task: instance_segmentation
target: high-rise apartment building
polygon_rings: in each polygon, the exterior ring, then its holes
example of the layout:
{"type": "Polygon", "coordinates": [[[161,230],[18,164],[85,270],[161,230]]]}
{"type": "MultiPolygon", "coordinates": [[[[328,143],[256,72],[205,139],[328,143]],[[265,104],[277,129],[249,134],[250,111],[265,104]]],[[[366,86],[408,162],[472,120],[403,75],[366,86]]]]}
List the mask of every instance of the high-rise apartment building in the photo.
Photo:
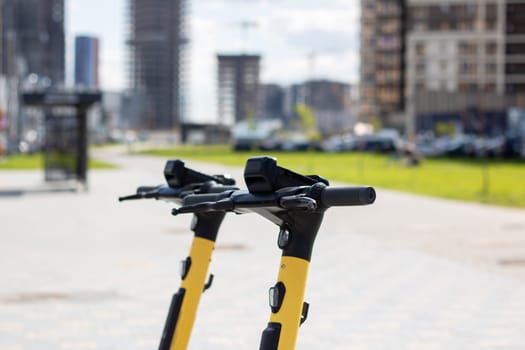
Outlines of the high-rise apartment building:
{"type": "Polygon", "coordinates": [[[408,135],[414,135],[416,131],[429,130],[438,122],[452,122],[465,132],[483,132],[501,130],[505,127],[506,108],[524,104],[525,96],[525,0],[362,0],[360,120],[372,122],[377,118],[385,125],[400,126],[404,124],[408,135]]]}
{"type": "Polygon", "coordinates": [[[405,95],[407,111],[407,131],[412,134],[424,124],[431,125],[433,121],[456,120],[472,132],[480,132],[489,127],[503,129],[506,108],[515,104],[517,96],[525,93],[525,65],[523,61],[525,50],[525,1],[505,0],[451,1],[408,0],[408,15],[406,43],[406,86],[405,95]]]}
{"type": "Polygon", "coordinates": [[[186,0],[129,0],[129,37],[127,42],[130,49],[130,61],[129,80],[131,89],[141,91],[145,97],[145,115],[141,126],[148,129],[169,129],[177,126],[184,120],[185,106],[184,69],[184,59],[185,45],[188,40],[185,33],[186,0]]]}
{"type": "Polygon", "coordinates": [[[359,119],[364,122],[385,126],[399,126],[404,122],[398,118],[404,103],[403,92],[404,86],[405,22],[406,9],[405,0],[361,0],[361,41],[360,94],[359,119]]]}
{"type": "Polygon", "coordinates": [[[525,1],[508,1],[504,12],[499,10],[500,15],[505,16],[506,24],[504,28],[505,32],[505,91],[510,94],[514,94],[525,95],[525,1]]]}
{"type": "Polygon", "coordinates": [[[89,88],[99,88],[99,42],[98,38],[89,36],[75,36],[75,86],[89,88]]]}
{"type": "Polygon", "coordinates": [[[64,18],[64,0],[1,0],[0,5],[0,47],[0,75],[24,77],[30,74],[36,74],[39,78],[44,78],[52,85],[60,85],[64,83],[65,63],[64,18]]]}
{"type": "Polygon", "coordinates": [[[460,92],[483,91],[504,93],[505,52],[505,38],[503,13],[505,1],[437,1],[433,3],[426,1],[410,0],[407,42],[407,90],[410,95],[417,90],[460,92]]]}
{"type": "Polygon", "coordinates": [[[218,63],[218,94],[219,124],[226,124],[236,123],[248,119],[255,119],[259,108],[259,84],[260,62],[261,57],[258,55],[248,55],[244,54],[236,55],[223,55],[219,54],[217,57],[218,63]]]}

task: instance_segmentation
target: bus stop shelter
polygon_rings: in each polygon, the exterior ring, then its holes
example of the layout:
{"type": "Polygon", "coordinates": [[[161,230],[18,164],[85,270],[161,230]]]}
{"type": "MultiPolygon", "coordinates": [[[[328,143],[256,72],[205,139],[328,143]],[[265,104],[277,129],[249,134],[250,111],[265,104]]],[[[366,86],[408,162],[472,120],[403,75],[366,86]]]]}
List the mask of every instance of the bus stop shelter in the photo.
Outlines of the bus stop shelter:
{"type": "Polygon", "coordinates": [[[87,189],[88,151],[88,133],[87,112],[90,107],[101,100],[101,92],[48,91],[38,91],[22,93],[22,103],[24,107],[32,107],[41,108],[44,113],[44,128],[45,132],[44,145],[44,159],[45,181],[77,180],[87,189]]]}

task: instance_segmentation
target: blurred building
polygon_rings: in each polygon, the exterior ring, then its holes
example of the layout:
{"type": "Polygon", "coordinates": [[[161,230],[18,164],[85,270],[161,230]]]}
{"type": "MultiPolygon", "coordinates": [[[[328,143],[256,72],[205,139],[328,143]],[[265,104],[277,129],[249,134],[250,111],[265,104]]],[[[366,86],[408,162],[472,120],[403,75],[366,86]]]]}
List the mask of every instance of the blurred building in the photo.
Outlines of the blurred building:
{"type": "Polygon", "coordinates": [[[227,124],[236,123],[244,120],[255,119],[257,113],[259,109],[259,84],[260,62],[261,57],[258,55],[225,55],[217,54],[218,66],[218,110],[219,124],[227,124]]]}
{"type": "Polygon", "coordinates": [[[4,25],[5,21],[4,19],[5,13],[4,15],[5,9],[4,0],[0,0],[0,78],[6,73],[7,69],[4,68],[4,59],[5,61],[4,53],[6,49],[4,46],[4,25]]]}
{"type": "Polygon", "coordinates": [[[405,32],[406,0],[361,0],[361,43],[360,56],[361,60],[360,75],[360,92],[359,119],[363,122],[390,127],[401,127],[405,121],[400,116],[404,106],[403,92],[404,88],[404,78],[405,32]]]}
{"type": "Polygon", "coordinates": [[[120,106],[120,118],[117,123],[118,127],[124,129],[142,129],[144,126],[144,119],[146,104],[146,100],[145,91],[138,89],[130,89],[122,92],[120,106]]]}
{"type": "Polygon", "coordinates": [[[119,123],[121,118],[122,112],[123,92],[104,91],[102,95],[102,111],[104,118],[104,126],[107,130],[107,134],[109,135],[115,130],[121,129],[119,123]]]}
{"type": "Polygon", "coordinates": [[[89,88],[99,88],[99,38],[88,36],[75,36],[75,86],[89,88]]]}
{"type": "Polygon", "coordinates": [[[504,17],[506,22],[503,28],[505,35],[505,91],[510,94],[518,94],[521,98],[525,98],[525,1],[507,1],[504,12],[499,4],[498,17],[504,17]]]}
{"type": "Polygon", "coordinates": [[[130,88],[144,93],[145,99],[145,114],[142,119],[141,126],[148,129],[169,129],[179,126],[184,118],[186,98],[184,67],[184,60],[185,46],[188,41],[185,33],[186,23],[186,0],[129,0],[129,35],[127,43],[130,49],[129,64],[130,62],[129,78],[130,88]]]}
{"type": "MultiPolygon", "coordinates": [[[[3,62],[3,25],[0,24],[0,157],[6,153],[7,149],[7,129],[8,125],[7,112],[7,83],[6,79],[2,70],[3,62]]],[[[0,20],[4,21],[3,20],[3,1],[5,0],[0,0],[0,20]]]]}
{"type": "Polygon", "coordinates": [[[7,82],[4,76],[0,75],[0,158],[7,150],[7,131],[8,127],[7,110],[7,82]]]}
{"type": "Polygon", "coordinates": [[[1,36],[0,63],[0,73],[9,77],[14,76],[24,77],[33,74],[48,79],[47,84],[56,86],[64,84],[65,63],[64,18],[64,0],[1,0],[0,5],[0,32],[1,36]]]}
{"type": "Polygon", "coordinates": [[[360,115],[362,121],[400,128],[404,125],[408,135],[413,135],[418,131],[433,130],[438,123],[454,123],[458,132],[479,133],[498,133],[505,129],[507,108],[525,105],[525,2],[521,0],[442,0],[362,0],[360,115]]]}
{"type": "Polygon", "coordinates": [[[14,151],[19,143],[23,138],[25,124],[31,124],[31,116],[26,116],[21,109],[19,93],[23,88],[40,88],[59,87],[64,84],[65,68],[64,0],[0,0],[0,79],[5,91],[1,108],[4,114],[2,125],[8,130],[3,138],[7,138],[10,150],[14,151]]]}
{"type": "Polygon", "coordinates": [[[299,85],[299,101],[315,109],[322,110],[337,110],[341,111],[350,108],[350,86],[349,84],[328,80],[309,80],[299,85]]]}
{"type": "Polygon", "coordinates": [[[505,129],[506,108],[520,103],[519,99],[525,96],[525,2],[509,0],[477,1],[443,1],[409,0],[407,11],[406,57],[406,88],[405,93],[407,112],[407,129],[409,134],[430,128],[437,123],[457,123],[466,132],[498,133],[505,129]]]}
{"type": "Polygon", "coordinates": [[[297,118],[296,111],[296,105],[301,104],[306,105],[312,109],[316,119],[318,130],[324,134],[329,134],[343,132],[351,129],[355,121],[354,119],[355,113],[351,101],[351,86],[345,83],[328,80],[310,80],[300,84],[295,84],[290,87],[287,94],[285,110],[292,114],[294,118],[297,118]]]}
{"type": "Polygon", "coordinates": [[[284,121],[285,117],[285,88],[277,84],[260,84],[259,91],[260,110],[258,114],[262,119],[278,119],[284,121]]]}

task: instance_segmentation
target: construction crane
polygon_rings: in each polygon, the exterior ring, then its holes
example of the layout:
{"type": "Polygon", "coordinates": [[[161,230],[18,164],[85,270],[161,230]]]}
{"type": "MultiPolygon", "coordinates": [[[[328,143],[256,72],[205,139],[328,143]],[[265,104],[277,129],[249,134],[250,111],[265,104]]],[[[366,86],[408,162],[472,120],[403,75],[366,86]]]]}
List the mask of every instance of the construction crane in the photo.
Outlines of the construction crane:
{"type": "Polygon", "coordinates": [[[250,29],[258,27],[258,23],[256,21],[244,20],[237,23],[240,29],[240,51],[242,52],[247,52],[248,33],[250,29]]]}

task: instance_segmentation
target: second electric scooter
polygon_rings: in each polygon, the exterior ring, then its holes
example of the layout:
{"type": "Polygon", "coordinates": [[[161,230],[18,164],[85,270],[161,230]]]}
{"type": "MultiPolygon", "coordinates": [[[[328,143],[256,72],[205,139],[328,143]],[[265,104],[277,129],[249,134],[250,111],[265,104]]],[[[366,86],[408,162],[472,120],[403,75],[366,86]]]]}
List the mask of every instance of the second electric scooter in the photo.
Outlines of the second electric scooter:
{"type": "MultiPolygon", "coordinates": [[[[181,262],[181,276],[182,280],[179,290],[173,295],[159,346],[159,350],[175,349],[180,350],[186,349],[190,338],[200,298],[203,292],[211,286],[213,275],[209,275],[206,283],[206,278],[219,228],[225,215],[224,211],[209,213],[195,213],[191,228],[194,234],[189,256],[181,262]]],[[[150,186],[142,186],[138,188],[136,194],[119,198],[119,201],[151,198],[164,200],[181,204],[184,198],[191,194],[202,194],[219,193],[229,190],[236,190],[235,181],[227,175],[209,175],[201,173],[186,167],[182,160],[168,160],[165,166],[164,175],[168,185],[150,186]]]]}

